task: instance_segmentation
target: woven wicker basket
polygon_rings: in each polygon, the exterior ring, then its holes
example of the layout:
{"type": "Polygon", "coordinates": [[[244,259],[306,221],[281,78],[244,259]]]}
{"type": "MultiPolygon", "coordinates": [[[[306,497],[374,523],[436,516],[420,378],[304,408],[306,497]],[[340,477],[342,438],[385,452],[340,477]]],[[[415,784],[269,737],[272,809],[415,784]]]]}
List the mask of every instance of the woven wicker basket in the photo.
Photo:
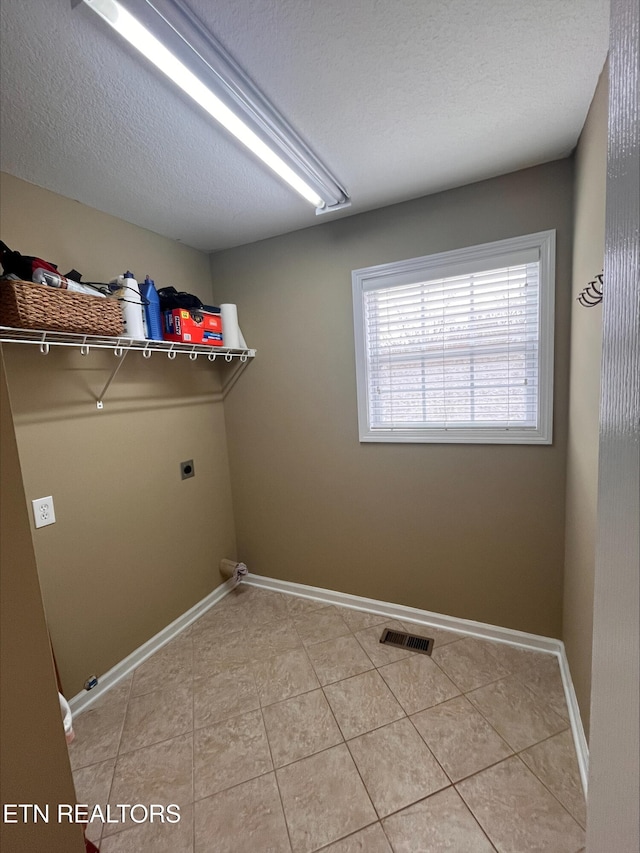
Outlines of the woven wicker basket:
{"type": "Polygon", "coordinates": [[[117,299],[96,297],[54,288],[50,286],[23,281],[1,280],[0,285],[0,324],[15,328],[44,330],[102,336],[120,336],[123,331],[123,318],[120,304],[117,299]]]}

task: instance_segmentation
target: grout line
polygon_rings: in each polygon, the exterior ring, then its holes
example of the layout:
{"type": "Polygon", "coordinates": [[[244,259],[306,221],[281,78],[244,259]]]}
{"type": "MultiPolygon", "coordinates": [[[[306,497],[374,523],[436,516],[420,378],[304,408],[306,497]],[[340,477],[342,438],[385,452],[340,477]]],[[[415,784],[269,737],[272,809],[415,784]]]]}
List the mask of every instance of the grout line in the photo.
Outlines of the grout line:
{"type": "Polygon", "coordinates": [[[567,731],[570,731],[570,727],[568,723],[567,723],[566,727],[560,731],[546,736],[540,740],[528,746],[518,750],[514,750],[514,754],[519,755],[522,753],[527,751],[532,748],[548,741],[555,737],[557,737],[567,731]]]}
{"type": "MultiPolygon", "coordinates": [[[[537,774],[524,760],[520,754],[526,750],[522,750],[514,756],[519,759],[522,764],[559,804],[563,809],[584,832],[585,829],[568,808],[537,774]]],[[[532,747],[527,747],[528,749],[532,747]]],[[[537,744],[532,745],[536,746],[537,744]]]]}
{"type": "MultiPolygon", "coordinates": [[[[370,660],[368,656],[365,651],[365,655],[371,664],[365,669],[355,673],[338,678],[334,680],[328,681],[324,684],[320,682],[321,687],[327,687],[337,683],[351,677],[355,677],[359,675],[362,675],[376,668],[374,664],[370,660]]],[[[311,659],[310,660],[313,668],[317,678],[319,682],[320,681],[320,677],[317,670],[315,665],[311,659]]]]}
{"type": "MultiPolygon", "coordinates": [[[[538,701],[544,701],[545,697],[533,686],[529,682],[526,674],[518,671],[512,671],[511,675],[522,684],[533,697],[538,701]]],[[[558,716],[565,720],[569,724],[568,708],[566,714],[560,714],[552,708],[550,710],[558,716]]],[[[566,708],[566,699],[563,694],[563,698],[566,708]]]]}
{"type": "MultiPolygon", "coordinates": [[[[483,688],[476,688],[465,694],[462,694],[472,707],[485,721],[498,736],[511,750],[514,756],[516,753],[515,749],[509,742],[498,730],[488,718],[484,712],[478,707],[475,704],[469,697],[470,694],[483,688]]],[[[492,685],[498,682],[490,682],[492,685]]]]}
{"type": "MultiPolygon", "coordinates": [[[[126,697],[124,701],[125,709],[119,734],[117,739],[116,750],[114,758],[114,765],[107,797],[107,805],[110,804],[113,791],[114,783],[120,755],[120,748],[125,724],[128,713],[129,705],[133,683],[133,674],[130,681],[126,697]]],[[[101,829],[98,847],[102,844],[102,841],[108,836],[105,836],[105,826],[104,823],[101,829]]],[[[112,834],[115,835],[119,832],[129,828],[125,825],[112,834]]]]}
{"type": "Polygon", "coordinates": [[[380,826],[389,847],[392,851],[392,853],[393,853],[393,849],[394,849],[389,836],[384,826],[384,824],[382,820],[380,822],[380,826]]]}
{"type": "Polygon", "coordinates": [[[346,745],[344,738],[341,742],[324,747],[314,752],[296,759],[280,766],[274,768],[274,772],[278,772],[294,766],[294,765],[307,760],[341,746],[346,745]]]}
{"type": "Polygon", "coordinates": [[[206,800],[210,799],[244,785],[259,779],[261,779],[276,772],[272,769],[260,773],[245,780],[233,784],[227,787],[205,795],[195,799],[193,805],[204,802],[206,800]]]}
{"type": "Polygon", "coordinates": [[[273,756],[273,752],[266,723],[262,709],[260,706],[260,712],[262,720],[272,765],[272,770],[280,802],[284,822],[291,850],[293,850],[293,846],[289,826],[287,819],[284,803],[273,756]]]}
{"type": "MultiPolygon", "coordinates": [[[[432,793],[418,799],[389,813],[380,819],[381,823],[388,818],[395,816],[407,809],[425,802],[434,796],[447,790],[454,788],[453,784],[449,782],[449,784],[432,792],[432,793]]],[[[455,853],[459,853],[459,851],[455,851],[455,853]]]]}
{"type": "Polygon", "coordinates": [[[361,832],[373,826],[379,825],[384,833],[381,823],[381,819],[377,819],[354,831],[333,841],[329,842],[321,847],[316,849],[313,853],[322,853],[337,843],[345,841],[354,837],[361,832]]]}
{"type": "MultiPolygon", "coordinates": [[[[485,720],[499,736],[512,750],[515,755],[520,750],[516,750],[503,734],[501,734],[496,727],[482,710],[470,699],[470,695],[483,689],[488,686],[507,680],[508,678],[515,677],[512,673],[508,675],[479,687],[462,694],[472,706],[485,720]]],[[[569,722],[565,720],[557,714],[554,715],[566,725],[566,727],[549,735],[545,735],[541,741],[538,741],[522,749],[527,749],[534,745],[558,734],[570,727],[569,722]]],[[[528,691],[532,695],[532,699],[540,701],[536,694],[528,691]]],[[[525,684],[520,686],[526,687],[525,684]]]]}
{"type": "Polygon", "coordinates": [[[377,817],[377,822],[381,822],[382,818],[375,803],[371,794],[361,773],[358,765],[349,746],[349,741],[345,741],[345,744],[352,762],[360,779],[368,798],[377,817]]]}
{"type": "Polygon", "coordinates": [[[496,684],[509,678],[514,674],[509,672],[505,675],[502,675],[485,682],[475,687],[466,690],[457,683],[453,676],[448,674],[442,667],[440,667],[444,673],[460,691],[460,695],[466,695],[485,688],[491,685],[496,684]]]}
{"type": "MultiPolygon", "coordinates": [[[[492,766],[516,754],[514,749],[504,736],[500,734],[493,724],[486,717],[479,708],[478,708],[469,700],[467,695],[463,694],[459,694],[459,696],[452,697],[444,702],[439,703],[416,713],[416,715],[430,710],[449,701],[453,701],[458,699],[462,699],[466,700],[473,710],[483,719],[496,735],[508,748],[511,752],[511,754],[487,766],[492,766]]],[[[468,776],[463,778],[470,778],[470,776],[475,775],[475,773],[473,773],[468,776]]]]}
{"type": "Polygon", "coordinates": [[[498,850],[497,846],[493,844],[493,842],[488,832],[484,827],[475,813],[459,791],[454,786],[454,790],[466,808],[480,830],[486,838],[493,850],[497,851],[498,850]]]}
{"type": "Polygon", "coordinates": [[[260,704],[260,709],[272,708],[276,705],[281,704],[316,691],[323,686],[319,684],[309,689],[306,689],[285,698],[264,704],[260,704]]]}
{"type": "Polygon", "coordinates": [[[430,754],[444,774],[449,783],[448,787],[453,785],[454,783],[444,767],[439,760],[420,731],[417,728],[411,717],[408,714],[407,718],[425,746],[430,754]]]}
{"type": "Polygon", "coordinates": [[[452,789],[459,798],[463,805],[467,810],[482,833],[489,843],[493,851],[497,852],[498,848],[493,843],[490,837],[472,810],[463,797],[461,793],[457,791],[454,783],[440,789],[418,800],[391,813],[380,820],[380,822],[391,847],[393,847],[384,827],[384,820],[397,815],[403,811],[418,805],[447,790],[452,789]]]}
{"type": "Polygon", "coordinates": [[[472,778],[481,774],[487,770],[496,767],[510,759],[515,757],[516,753],[512,751],[512,753],[497,760],[493,761],[486,766],[467,775],[453,782],[454,787],[472,778]]]}
{"type": "Polygon", "coordinates": [[[343,732],[340,726],[336,716],[333,708],[324,690],[324,687],[320,686],[322,691],[324,700],[329,708],[329,711],[334,721],[336,726],[339,733],[342,738],[342,743],[346,744],[346,740],[343,732]]]}
{"type": "MultiPolygon", "coordinates": [[[[372,666],[377,670],[379,667],[373,660],[372,656],[369,654],[355,632],[353,632],[353,636],[356,641],[366,656],[371,662],[372,666]]],[[[384,666],[386,664],[380,664],[380,666],[384,666]]],[[[377,628],[380,626],[371,626],[377,628]]],[[[404,658],[398,658],[399,661],[404,658]]],[[[396,661],[392,661],[391,663],[398,662],[396,661]]],[[[364,630],[370,630],[369,628],[364,630]]]]}
{"type": "MultiPolygon", "coordinates": [[[[570,727],[568,726],[563,731],[550,736],[514,754],[522,761],[525,766],[538,780],[560,804],[581,828],[586,831],[586,827],[581,822],[572,812],[569,808],[549,786],[533,767],[529,766],[522,756],[523,753],[568,731],[570,732],[570,727]]],[[[580,787],[580,792],[586,805],[584,794],[580,787]]]]}

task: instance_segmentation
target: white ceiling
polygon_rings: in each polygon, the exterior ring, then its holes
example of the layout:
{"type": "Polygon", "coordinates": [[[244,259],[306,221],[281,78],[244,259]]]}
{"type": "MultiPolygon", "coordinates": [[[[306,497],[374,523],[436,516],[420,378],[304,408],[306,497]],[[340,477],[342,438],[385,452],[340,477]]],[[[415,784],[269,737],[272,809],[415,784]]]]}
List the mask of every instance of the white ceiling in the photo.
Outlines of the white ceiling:
{"type": "Polygon", "coordinates": [[[327,216],[346,216],[567,156],[575,146],[606,57],[608,38],[608,0],[214,0],[188,0],[190,5],[348,190],[354,203],[348,212],[316,217],[314,209],[254,160],[84,6],[72,9],[70,0],[2,0],[0,7],[2,108],[0,168],[18,177],[207,252],[238,245],[327,221],[327,216]]]}

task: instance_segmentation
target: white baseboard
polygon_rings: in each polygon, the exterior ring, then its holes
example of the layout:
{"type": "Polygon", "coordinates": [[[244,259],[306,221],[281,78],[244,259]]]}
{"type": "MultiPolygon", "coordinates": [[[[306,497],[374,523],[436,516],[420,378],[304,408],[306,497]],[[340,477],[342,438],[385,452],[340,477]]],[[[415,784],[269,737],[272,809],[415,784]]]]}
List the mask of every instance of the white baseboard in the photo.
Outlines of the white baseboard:
{"type": "Polygon", "coordinates": [[[244,582],[251,585],[321,602],[379,614],[405,622],[447,629],[466,635],[500,642],[532,650],[554,654],[558,659],[569,717],[584,793],[587,793],[589,751],[567,659],[564,643],[560,640],[484,623],[449,616],[394,603],[383,602],[354,595],[261,576],[249,573],[244,582]]]}
{"type": "Polygon", "coordinates": [[[588,789],[589,749],[582,721],[577,698],[571,676],[564,644],[562,642],[562,649],[558,655],[558,659],[564,688],[565,696],[581,779],[583,790],[586,798],[588,789]]]}
{"type": "MultiPolygon", "coordinates": [[[[451,630],[465,635],[487,639],[554,655],[558,658],[569,716],[583,787],[586,795],[588,767],[588,748],[564,645],[561,640],[432,612],[394,603],[385,602],[354,595],[266,577],[249,573],[243,582],[250,585],[299,597],[373,613],[405,622],[451,630]]],[[[193,607],[137,649],[99,678],[98,685],[90,691],[83,691],[68,702],[74,715],[86,710],[96,700],[128,675],[148,658],[199,618],[233,589],[235,585],[232,579],[223,583],[193,607]]]]}
{"type": "Polygon", "coordinates": [[[394,603],[385,602],[354,595],[261,576],[249,572],[244,582],[251,585],[313,600],[378,614],[406,622],[452,630],[466,635],[508,643],[534,650],[558,654],[563,643],[559,640],[483,623],[449,616],[394,603]]]}
{"type": "Polygon", "coordinates": [[[235,582],[231,579],[224,582],[199,602],[134,651],[105,673],[99,677],[97,686],[88,691],[83,691],[72,698],[69,703],[73,715],[75,716],[88,708],[105,693],[126,677],[152,655],[174,638],[199,618],[234,588],[235,582]]]}

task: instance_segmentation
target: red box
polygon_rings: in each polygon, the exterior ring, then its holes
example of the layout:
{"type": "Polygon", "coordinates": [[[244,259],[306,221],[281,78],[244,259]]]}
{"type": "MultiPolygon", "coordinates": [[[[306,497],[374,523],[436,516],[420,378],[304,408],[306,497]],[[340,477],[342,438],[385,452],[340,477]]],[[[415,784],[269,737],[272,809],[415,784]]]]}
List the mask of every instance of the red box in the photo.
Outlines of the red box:
{"type": "Polygon", "coordinates": [[[188,344],[202,344],[216,346],[223,346],[222,324],[221,315],[202,311],[197,309],[188,310],[184,309],[174,309],[164,312],[163,336],[165,340],[188,344]]]}

